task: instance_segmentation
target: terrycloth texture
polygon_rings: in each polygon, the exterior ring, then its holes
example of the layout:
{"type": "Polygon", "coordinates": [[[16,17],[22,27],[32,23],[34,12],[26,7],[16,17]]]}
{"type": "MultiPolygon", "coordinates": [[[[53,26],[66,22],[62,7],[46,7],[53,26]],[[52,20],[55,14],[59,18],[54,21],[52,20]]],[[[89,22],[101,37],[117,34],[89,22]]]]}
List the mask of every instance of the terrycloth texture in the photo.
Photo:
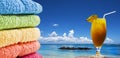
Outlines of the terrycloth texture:
{"type": "Polygon", "coordinates": [[[33,53],[20,57],[17,58],[42,58],[42,56],[40,54],[36,53],[33,53]]]}
{"type": "Polygon", "coordinates": [[[40,38],[40,30],[37,28],[23,28],[25,29],[20,29],[6,30],[0,31],[0,48],[3,47],[14,44],[27,42],[37,40],[40,38]]]}
{"type": "Polygon", "coordinates": [[[41,12],[42,12],[42,6],[39,4],[31,0],[0,0],[0,14],[37,14],[41,12]]]}
{"type": "Polygon", "coordinates": [[[38,41],[32,41],[34,42],[30,42],[22,44],[17,44],[9,46],[2,48],[0,48],[0,58],[16,58],[18,56],[22,56],[32,53],[36,51],[40,48],[40,45],[38,41]]]}
{"type": "MultiPolygon", "coordinates": [[[[40,21],[40,20],[39,16],[35,15],[0,15],[0,30],[5,29],[17,28],[26,27],[34,27],[39,25],[40,21]]],[[[10,1],[11,0],[9,0],[9,1],[10,1]]]]}

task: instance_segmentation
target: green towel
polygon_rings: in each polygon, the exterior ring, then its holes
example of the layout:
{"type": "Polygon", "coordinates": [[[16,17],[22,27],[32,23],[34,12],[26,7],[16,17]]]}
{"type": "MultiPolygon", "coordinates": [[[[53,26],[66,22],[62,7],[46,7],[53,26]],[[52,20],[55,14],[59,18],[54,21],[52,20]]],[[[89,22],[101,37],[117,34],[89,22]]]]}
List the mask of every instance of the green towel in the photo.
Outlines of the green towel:
{"type": "Polygon", "coordinates": [[[39,16],[35,15],[0,15],[0,30],[7,29],[19,28],[26,27],[34,27],[39,25],[40,21],[40,20],[39,16]]]}

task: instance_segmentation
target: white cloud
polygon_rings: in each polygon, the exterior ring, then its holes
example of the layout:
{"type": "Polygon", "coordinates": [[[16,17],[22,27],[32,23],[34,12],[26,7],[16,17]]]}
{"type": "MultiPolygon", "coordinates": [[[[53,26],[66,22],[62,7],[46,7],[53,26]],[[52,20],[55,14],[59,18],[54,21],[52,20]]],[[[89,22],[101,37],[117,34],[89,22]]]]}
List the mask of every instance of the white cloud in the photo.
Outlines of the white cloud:
{"type": "Polygon", "coordinates": [[[64,32],[63,37],[67,37],[67,34],[65,33],[64,32]]]}
{"type": "Polygon", "coordinates": [[[74,36],[74,30],[70,30],[68,36],[68,37],[73,38],[74,36]]]}
{"type": "Polygon", "coordinates": [[[53,24],[54,28],[55,27],[59,26],[59,24],[53,24]]]}
{"type": "Polygon", "coordinates": [[[108,37],[107,37],[105,41],[105,43],[113,43],[114,41],[108,37]]]}
{"type": "Polygon", "coordinates": [[[54,31],[50,34],[48,35],[51,37],[57,37],[57,33],[54,31]]]}
{"type": "MultiPolygon", "coordinates": [[[[87,37],[78,37],[80,38],[74,37],[74,30],[70,30],[68,34],[68,35],[67,37],[67,33],[63,33],[63,35],[62,36],[58,36],[58,35],[54,30],[50,35],[49,33],[49,37],[43,37],[41,36],[40,40],[41,44],[85,44],[92,43],[92,40],[87,37]]],[[[106,38],[105,43],[112,43],[114,41],[112,39],[108,38],[106,38]]]]}
{"type": "Polygon", "coordinates": [[[88,37],[80,37],[81,42],[84,43],[92,43],[92,40],[87,38],[88,37]]]}

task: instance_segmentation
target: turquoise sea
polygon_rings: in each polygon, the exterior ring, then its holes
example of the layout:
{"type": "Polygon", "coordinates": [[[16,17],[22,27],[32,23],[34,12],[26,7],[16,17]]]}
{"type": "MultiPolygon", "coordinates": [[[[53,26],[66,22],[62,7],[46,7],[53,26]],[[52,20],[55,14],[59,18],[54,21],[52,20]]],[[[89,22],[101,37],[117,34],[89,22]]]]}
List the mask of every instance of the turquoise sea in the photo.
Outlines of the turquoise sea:
{"type": "MultiPolygon", "coordinates": [[[[92,45],[94,44],[41,44],[41,47],[39,51],[37,52],[40,53],[43,57],[44,58],[62,58],[60,57],[65,58],[69,58],[67,57],[72,58],[79,56],[88,56],[95,55],[96,50],[94,46],[92,45]],[[86,47],[93,48],[90,50],[63,50],[57,49],[63,46],[76,47],[86,47]]],[[[120,56],[120,44],[104,44],[101,49],[101,54],[107,56],[120,56]]]]}

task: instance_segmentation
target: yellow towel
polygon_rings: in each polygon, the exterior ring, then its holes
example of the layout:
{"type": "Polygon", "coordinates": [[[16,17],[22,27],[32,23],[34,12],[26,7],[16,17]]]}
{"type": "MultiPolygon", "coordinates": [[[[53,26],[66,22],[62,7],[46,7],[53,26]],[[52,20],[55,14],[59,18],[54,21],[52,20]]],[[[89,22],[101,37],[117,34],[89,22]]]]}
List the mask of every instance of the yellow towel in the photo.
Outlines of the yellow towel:
{"type": "Polygon", "coordinates": [[[3,47],[13,44],[21,43],[26,42],[37,40],[40,38],[40,30],[37,28],[23,28],[25,29],[20,29],[6,30],[0,31],[0,48],[3,47]]]}

